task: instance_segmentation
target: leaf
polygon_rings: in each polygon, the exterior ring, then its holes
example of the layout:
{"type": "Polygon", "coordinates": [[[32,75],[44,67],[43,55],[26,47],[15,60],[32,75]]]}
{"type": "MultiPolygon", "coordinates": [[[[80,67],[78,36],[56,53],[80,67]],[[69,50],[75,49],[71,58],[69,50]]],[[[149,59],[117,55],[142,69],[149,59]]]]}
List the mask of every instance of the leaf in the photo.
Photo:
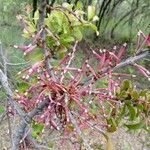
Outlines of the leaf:
{"type": "Polygon", "coordinates": [[[133,130],[140,129],[143,127],[144,127],[144,125],[142,121],[141,122],[132,124],[124,124],[129,130],[133,130]]]}
{"type": "Polygon", "coordinates": [[[131,74],[133,74],[134,70],[133,68],[129,67],[128,68],[128,72],[131,74]]]}
{"type": "Polygon", "coordinates": [[[99,20],[99,17],[96,15],[94,16],[92,21],[95,22],[99,20]]]}
{"type": "Polygon", "coordinates": [[[76,5],[76,7],[78,10],[82,10],[83,9],[83,5],[82,2],[78,1],[76,5]]]}
{"type": "Polygon", "coordinates": [[[44,57],[43,58],[43,54],[42,49],[38,48],[35,48],[34,50],[29,53],[27,53],[27,56],[26,54],[25,59],[26,59],[31,61],[31,64],[35,64],[37,62],[42,61],[44,57]]]}
{"type": "Polygon", "coordinates": [[[58,66],[59,65],[59,61],[55,59],[51,58],[50,62],[52,66],[58,66]]]}
{"type": "Polygon", "coordinates": [[[52,11],[50,15],[49,14],[48,18],[45,19],[45,25],[47,25],[49,30],[53,33],[56,34],[64,34],[62,33],[68,34],[70,32],[70,28],[69,24],[68,19],[64,14],[63,12],[54,10],[55,11],[52,11]]]}
{"type": "Polygon", "coordinates": [[[141,103],[137,104],[138,111],[139,110],[143,110],[144,108],[143,104],[139,104],[141,103]]]}
{"type": "Polygon", "coordinates": [[[134,89],[131,93],[131,96],[133,100],[137,100],[139,97],[139,95],[137,91],[135,90],[134,89]]]}
{"type": "Polygon", "coordinates": [[[79,41],[81,41],[83,37],[81,30],[79,27],[74,27],[72,33],[72,37],[73,35],[75,39],[79,41]]]}
{"type": "Polygon", "coordinates": [[[39,10],[35,11],[34,16],[33,20],[34,19],[35,26],[37,26],[37,24],[39,17],[39,11],[37,11],[39,10]]]}
{"type": "Polygon", "coordinates": [[[130,81],[128,80],[124,80],[122,84],[121,85],[121,90],[127,91],[129,88],[132,88],[132,85],[130,81]]]}
{"type": "Polygon", "coordinates": [[[141,90],[139,94],[139,96],[145,96],[147,92],[147,90],[141,90]]]}
{"type": "Polygon", "coordinates": [[[56,52],[57,57],[59,60],[63,58],[65,54],[65,52],[68,50],[64,47],[60,47],[62,48],[59,48],[58,52],[56,52]]]}
{"type": "Polygon", "coordinates": [[[68,46],[68,44],[69,44],[75,40],[73,37],[67,34],[62,34],[60,37],[60,43],[64,45],[64,46],[68,46]]]}
{"type": "Polygon", "coordinates": [[[87,11],[88,20],[94,19],[93,18],[95,15],[95,7],[93,6],[88,6],[88,13],[87,11]]]}
{"type": "Polygon", "coordinates": [[[62,5],[63,7],[68,9],[71,10],[72,10],[73,4],[70,4],[66,2],[65,1],[62,5]]]}
{"type": "Polygon", "coordinates": [[[44,126],[42,123],[38,123],[34,121],[32,123],[32,135],[33,137],[37,137],[42,131],[44,127],[44,126]]]}
{"type": "Polygon", "coordinates": [[[97,29],[96,25],[95,25],[91,23],[84,24],[85,27],[87,27],[91,28],[94,32],[95,30],[97,37],[99,35],[99,31],[97,29]]]}
{"type": "Polygon", "coordinates": [[[0,113],[3,113],[5,111],[4,106],[1,106],[0,104],[0,113]]]}
{"type": "Polygon", "coordinates": [[[26,24],[27,22],[27,29],[24,29],[23,31],[23,35],[22,33],[23,37],[27,38],[31,37],[29,36],[36,31],[36,27],[34,23],[32,22],[27,21],[26,24]]]}
{"type": "Polygon", "coordinates": [[[17,89],[19,92],[20,93],[24,93],[27,89],[29,86],[29,84],[25,82],[20,82],[17,87],[17,89]]]}
{"type": "Polygon", "coordinates": [[[54,146],[54,142],[52,141],[48,141],[48,146],[49,148],[53,148],[54,146]]]}
{"type": "Polygon", "coordinates": [[[107,122],[109,126],[108,125],[107,131],[110,132],[115,132],[117,129],[117,125],[115,120],[113,119],[115,118],[110,118],[106,120],[108,121],[107,122]]]}
{"type": "Polygon", "coordinates": [[[129,116],[130,120],[134,120],[136,116],[136,108],[135,108],[131,105],[127,105],[127,107],[129,111],[129,116]]]}
{"type": "Polygon", "coordinates": [[[37,123],[31,127],[37,132],[42,132],[42,131],[44,127],[44,125],[39,123],[37,123]]]}
{"type": "Polygon", "coordinates": [[[124,104],[123,106],[122,104],[122,108],[121,106],[119,110],[118,112],[119,112],[117,117],[116,118],[116,123],[119,124],[123,118],[124,116],[125,114],[126,116],[126,107],[128,107],[124,104]]]}

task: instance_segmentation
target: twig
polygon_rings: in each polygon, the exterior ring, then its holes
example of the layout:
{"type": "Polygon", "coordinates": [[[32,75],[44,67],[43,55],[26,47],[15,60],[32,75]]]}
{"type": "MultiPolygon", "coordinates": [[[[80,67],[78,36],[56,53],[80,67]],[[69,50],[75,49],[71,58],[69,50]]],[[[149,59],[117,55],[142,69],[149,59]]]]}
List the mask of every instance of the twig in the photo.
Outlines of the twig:
{"type": "Polygon", "coordinates": [[[26,65],[30,63],[30,61],[22,63],[14,63],[6,62],[6,65],[13,66],[19,66],[26,65]]]}
{"type": "Polygon", "coordinates": [[[0,42],[0,54],[2,58],[3,62],[4,70],[5,75],[7,76],[7,72],[6,59],[3,52],[3,49],[1,41],[0,42]]]}
{"type": "Polygon", "coordinates": [[[145,57],[146,57],[150,56],[150,51],[147,49],[143,50],[144,52],[143,53],[133,57],[131,57],[120,63],[113,68],[113,72],[114,71],[122,67],[129,65],[131,65],[135,62],[145,57]]]}
{"type": "Polygon", "coordinates": [[[89,150],[93,150],[88,143],[87,139],[84,137],[80,129],[77,124],[76,120],[75,119],[71,113],[72,112],[68,112],[68,116],[69,116],[71,121],[75,128],[78,134],[81,138],[83,140],[83,144],[86,149],[89,150]]]}
{"type": "MultiPolygon", "coordinates": [[[[120,68],[124,67],[128,65],[131,65],[135,62],[143,58],[150,56],[150,52],[149,49],[144,49],[142,54],[136,55],[138,56],[131,57],[121,62],[117,65],[112,68],[107,67],[107,68],[104,69],[101,73],[101,74],[105,74],[109,69],[112,69],[112,71],[116,71],[117,70],[120,68]]],[[[82,85],[88,82],[89,81],[90,81],[93,76],[94,75],[90,76],[80,83],[80,85],[82,85]]]]}
{"type": "Polygon", "coordinates": [[[46,100],[42,102],[38,105],[31,111],[27,114],[25,119],[22,119],[18,127],[16,127],[15,133],[13,138],[13,142],[11,150],[17,150],[19,145],[22,141],[20,141],[24,133],[27,126],[27,125],[31,123],[33,117],[41,112],[46,105],[47,107],[48,101],[49,100],[46,100]]]}

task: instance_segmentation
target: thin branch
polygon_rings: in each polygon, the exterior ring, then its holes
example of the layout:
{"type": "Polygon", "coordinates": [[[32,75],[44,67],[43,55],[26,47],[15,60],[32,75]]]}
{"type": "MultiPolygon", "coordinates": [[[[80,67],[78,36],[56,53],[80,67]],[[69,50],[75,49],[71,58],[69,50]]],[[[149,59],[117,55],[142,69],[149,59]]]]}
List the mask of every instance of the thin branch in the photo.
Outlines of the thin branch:
{"type": "Polygon", "coordinates": [[[146,57],[150,56],[150,52],[149,49],[145,49],[143,53],[133,57],[131,57],[120,63],[116,66],[113,68],[113,72],[114,71],[122,67],[129,65],[131,65],[137,61],[145,57],[146,57]]]}
{"type": "Polygon", "coordinates": [[[46,100],[40,103],[31,111],[27,114],[25,119],[22,119],[18,127],[16,128],[15,133],[13,138],[13,142],[11,150],[17,150],[19,145],[22,141],[21,140],[27,126],[27,125],[31,123],[33,117],[37,115],[42,111],[45,106],[47,106],[48,102],[48,100],[46,100]]]}
{"type": "Polygon", "coordinates": [[[3,52],[3,49],[1,41],[0,42],[0,54],[2,58],[4,70],[5,75],[7,76],[7,72],[6,59],[3,52]]]}

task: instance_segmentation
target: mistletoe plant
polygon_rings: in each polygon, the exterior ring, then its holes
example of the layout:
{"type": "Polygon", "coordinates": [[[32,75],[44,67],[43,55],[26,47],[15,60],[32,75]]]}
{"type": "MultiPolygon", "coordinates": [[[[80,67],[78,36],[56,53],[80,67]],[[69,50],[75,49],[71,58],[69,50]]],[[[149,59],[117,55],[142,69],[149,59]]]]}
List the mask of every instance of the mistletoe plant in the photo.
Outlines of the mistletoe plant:
{"type": "MultiPolygon", "coordinates": [[[[140,65],[133,63],[137,60],[150,54],[147,50],[143,55],[139,55],[130,58],[123,62],[121,61],[126,49],[126,43],[116,50],[107,50],[99,51],[91,49],[93,55],[91,59],[83,60],[80,66],[75,64],[75,60],[78,56],[77,52],[77,44],[82,40],[83,35],[87,28],[90,28],[98,34],[96,27],[92,22],[97,18],[94,13],[94,6],[89,7],[87,16],[79,7],[73,7],[71,4],[65,3],[61,6],[57,5],[53,6],[47,6],[45,1],[43,0],[33,19],[29,15],[23,16],[19,15],[17,17],[23,25],[23,36],[31,41],[29,45],[17,45],[13,46],[20,49],[24,52],[25,58],[31,62],[31,66],[24,69],[18,73],[18,80],[23,80],[19,84],[17,89],[14,95],[14,99],[21,104],[23,111],[27,113],[27,119],[23,118],[18,131],[18,127],[16,130],[16,134],[14,137],[13,149],[17,148],[25,140],[28,136],[27,128],[30,122],[33,128],[32,136],[37,138],[44,128],[48,126],[55,130],[62,130],[65,137],[70,135],[76,139],[77,139],[79,135],[83,144],[86,149],[92,149],[87,139],[83,136],[82,129],[89,128],[97,130],[105,136],[108,141],[109,141],[108,137],[105,131],[110,132],[114,132],[120,124],[124,124],[127,128],[132,129],[144,128],[149,131],[149,121],[150,95],[150,91],[146,90],[138,90],[132,85],[130,81],[126,80],[120,83],[119,77],[125,78],[128,74],[115,73],[114,71],[119,68],[128,65],[132,65],[139,69],[145,76],[149,78],[150,72],[140,65]],[[50,14],[46,14],[46,8],[50,10],[50,14]],[[91,62],[94,58],[94,64],[91,62]],[[83,19],[88,17],[88,20],[83,19]]],[[[143,40],[148,41],[146,36],[145,36],[143,40]]],[[[75,149],[76,144],[73,144],[75,149]]]]}

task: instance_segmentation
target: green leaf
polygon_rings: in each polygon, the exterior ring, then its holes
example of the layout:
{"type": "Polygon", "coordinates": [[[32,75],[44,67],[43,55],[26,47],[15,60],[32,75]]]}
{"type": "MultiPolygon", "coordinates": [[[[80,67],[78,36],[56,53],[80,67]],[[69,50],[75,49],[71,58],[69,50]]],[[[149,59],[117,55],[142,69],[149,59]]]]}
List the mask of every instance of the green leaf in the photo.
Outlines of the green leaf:
{"type": "Polygon", "coordinates": [[[53,11],[52,11],[50,15],[49,14],[48,18],[45,19],[45,25],[47,25],[50,31],[56,34],[59,34],[65,32],[63,33],[67,33],[69,29],[69,24],[68,20],[64,14],[64,13],[60,11],[55,10],[53,11]]]}
{"type": "Polygon", "coordinates": [[[99,35],[99,31],[97,30],[97,26],[96,25],[91,23],[84,24],[85,27],[87,27],[91,28],[94,32],[95,30],[97,37],[99,35]]]}
{"type": "Polygon", "coordinates": [[[72,33],[72,37],[73,35],[75,39],[79,41],[81,41],[83,37],[80,27],[74,27],[72,33]]]}
{"type": "Polygon", "coordinates": [[[141,122],[132,124],[124,124],[129,130],[133,130],[140,129],[143,127],[144,127],[144,125],[142,121],[141,122]]]}
{"type": "Polygon", "coordinates": [[[42,61],[44,57],[43,58],[43,54],[42,49],[38,48],[35,48],[34,50],[26,54],[28,55],[24,56],[26,57],[24,58],[32,62],[30,63],[33,64],[37,62],[42,61]]]}
{"type": "Polygon", "coordinates": [[[141,90],[139,94],[139,96],[145,96],[147,92],[147,90],[141,90]]]}
{"type": "Polygon", "coordinates": [[[39,135],[42,131],[44,127],[44,125],[40,123],[38,123],[34,121],[32,123],[32,136],[36,138],[39,138],[39,135]]]}
{"type": "Polygon", "coordinates": [[[34,33],[36,31],[36,27],[34,23],[32,22],[27,21],[26,24],[27,22],[27,29],[24,29],[23,31],[23,35],[22,33],[23,37],[28,38],[30,37],[30,34],[34,33]]]}
{"type": "Polygon", "coordinates": [[[36,27],[37,25],[37,24],[39,17],[39,11],[37,10],[34,14],[34,19],[33,17],[35,25],[36,27]]]}
{"type": "Polygon", "coordinates": [[[124,116],[125,114],[126,116],[126,108],[127,106],[125,104],[123,105],[122,106],[119,110],[118,116],[116,118],[116,123],[119,124],[123,118],[124,116]]]}
{"type": "Polygon", "coordinates": [[[129,67],[128,68],[128,72],[131,74],[133,74],[134,70],[133,68],[129,67]]]}
{"type": "Polygon", "coordinates": [[[139,97],[139,95],[137,91],[135,90],[134,89],[131,93],[131,96],[133,100],[137,100],[139,97]]]}
{"type": "Polygon", "coordinates": [[[52,58],[50,61],[51,65],[54,66],[58,66],[59,62],[58,60],[52,58]]]}
{"type": "Polygon", "coordinates": [[[129,118],[130,120],[134,120],[136,116],[136,108],[135,108],[130,104],[128,105],[127,106],[127,107],[129,111],[129,118]]]}
{"type": "Polygon", "coordinates": [[[66,34],[62,34],[60,37],[60,43],[64,45],[64,46],[68,46],[68,44],[69,44],[75,40],[72,36],[66,34]]]}
{"type": "Polygon", "coordinates": [[[88,20],[94,19],[93,18],[95,15],[95,7],[93,6],[88,6],[88,14],[87,12],[88,20]]]}
{"type": "Polygon", "coordinates": [[[124,80],[122,84],[121,85],[121,90],[125,90],[126,91],[130,88],[132,88],[132,85],[130,81],[128,80],[124,80]]]}
{"type": "Polygon", "coordinates": [[[65,53],[67,50],[65,47],[63,47],[59,49],[57,53],[56,51],[56,54],[58,59],[62,59],[64,57],[65,53]]]}
{"type": "Polygon", "coordinates": [[[115,132],[117,130],[117,126],[116,121],[112,118],[111,118],[107,119],[108,126],[109,125],[107,129],[109,133],[110,132],[115,132]]]}
{"type": "Polygon", "coordinates": [[[140,102],[137,106],[138,110],[143,110],[144,108],[143,104],[140,104],[140,102]]]}
{"type": "Polygon", "coordinates": [[[5,111],[4,106],[1,106],[0,104],[0,113],[3,113],[5,111]]]}
{"type": "Polygon", "coordinates": [[[21,82],[17,85],[17,89],[20,93],[24,93],[29,86],[29,84],[25,82],[21,82]]]}
{"type": "Polygon", "coordinates": [[[78,1],[76,5],[76,8],[80,10],[84,9],[83,8],[83,6],[82,2],[78,1]]]}
{"type": "Polygon", "coordinates": [[[48,141],[48,146],[49,148],[53,148],[54,146],[54,142],[52,141],[48,141]]]}

